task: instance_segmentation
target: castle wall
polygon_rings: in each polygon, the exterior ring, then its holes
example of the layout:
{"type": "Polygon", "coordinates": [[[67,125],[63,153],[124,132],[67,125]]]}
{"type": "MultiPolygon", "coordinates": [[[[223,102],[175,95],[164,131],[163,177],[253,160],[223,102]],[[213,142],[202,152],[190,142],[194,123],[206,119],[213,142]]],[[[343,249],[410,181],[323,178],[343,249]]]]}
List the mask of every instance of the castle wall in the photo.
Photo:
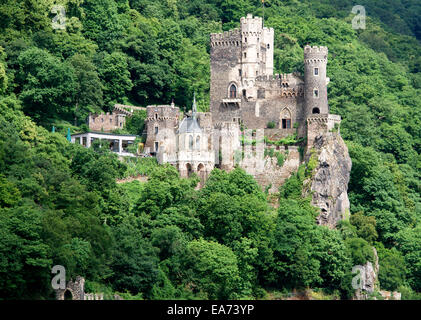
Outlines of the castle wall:
{"type": "Polygon", "coordinates": [[[145,120],[147,137],[145,145],[145,149],[149,149],[151,153],[155,153],[155,141],[159,144],[158,148],[164,145],[169,148],[170,148],[172,144],[175,149],[175,129],[178,125],[179,115],[179,108],[172,105],[159,105],[155,106],[147,106],[147,117],[145,120]]]}
{"type": "Polygon", "coordinates": [[[210,104],[210,110],[215,121],[220,121],[224,120],[218,116],[223,112],[221,103],[223,99],[229,98],[229,87],[232,82],[237,87],[237,97],[241,95],[241,88],[242,74],[240,74],[241,70],[241,57],[242,51],[241,44],[242,38],[239,30],[235,28],[235,30],[221,34],[211,34],[211,44],[210,51],[211,63],[210,104]]]}
{"type": "Polygon", "coordinates": [[[121,129],[124,127],[126,119],[126,115],[118,113],[111,113],[107,112],[106,114],[89,114],[88,121],[88,126],[91,131],[97,131],[110,132],[117,129],[121,129]]]}
{"type": "Polygon", "coordinates": [[[284,163],[279,167],[277,157],[264,156],[264,149],[258,150],[258,148],[250,148],[250,150],[245,150],[244,154],[244,158],[241,162],[240,165],[245,171],[253,176],[261,187],[264,189],[268,188],[269,192],[272,193],[278,192],[278,188],[291,176],[291,174],[297,171],[300,164],[300,157],[298,147],[293,146],[285,150],[285,147],[281,147],[277,152],[282,152],[285,157],[284,163]]]}

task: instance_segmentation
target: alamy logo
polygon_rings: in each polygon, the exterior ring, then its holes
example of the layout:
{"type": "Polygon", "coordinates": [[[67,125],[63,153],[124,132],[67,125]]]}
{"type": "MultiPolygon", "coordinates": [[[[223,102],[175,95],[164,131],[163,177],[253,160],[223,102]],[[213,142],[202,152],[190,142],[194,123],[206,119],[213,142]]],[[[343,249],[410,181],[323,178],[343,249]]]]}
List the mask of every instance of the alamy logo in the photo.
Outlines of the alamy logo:
{"type": "Polygon", "coordinates": [[[357,265],[352,268],[352,274],[358,273],[352,278],[352,287],[354,290],[361,289],[364,287],[365,272],[365,268],[361,265],[357,265]]]}
{"type": "Polygon", "coordinates": [[[52,8],[51,13],[57,14],[56,15],[52,20],[52,28],[57,30],[64,30],[66,29],[65,22],[66,21],[65,10],[64,6],[60,5],[54,5],[52,8]]]}
{"type": "Polygon", "coordinates": [[[66,274],[65,267],[61,265],[56,265],[52,267],[51,273],[56,274],[58,275],[54,276],[51,282],[52,288],[56,290],[60,289],[64,290],[66,287],[66,274]]]}
{"type": "Polygon", "coordinates": [[[361,29],[366,29],[366,12],[365,7],[360,5],[357,5],[353,7],[351,12],[356,15],[352,20],[352,28],[356,30],[361,29]]]}

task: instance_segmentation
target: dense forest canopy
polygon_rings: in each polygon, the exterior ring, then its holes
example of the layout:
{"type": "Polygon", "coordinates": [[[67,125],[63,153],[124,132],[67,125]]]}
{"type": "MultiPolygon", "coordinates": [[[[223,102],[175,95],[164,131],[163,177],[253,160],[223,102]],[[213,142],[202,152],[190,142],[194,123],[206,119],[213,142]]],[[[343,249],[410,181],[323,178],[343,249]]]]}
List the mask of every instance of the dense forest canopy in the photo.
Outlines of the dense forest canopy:
{"type": "MultiPolygon", "coordinates": [[[[421,44],[421,3],[416,0],[387,1],[361,0],[367,14],[366,29],[354,30],[351,23],[354,1],[324,0],[265,0],[265,25],[275,29],[275,72],[280,73],[303,72],[303,45],[308,44],[329,46],[328,76],[331,80],[328,90],[331,113],[342,115],[341,134],[347,143],[353,163],[349,188],[352,217],[333,230],[315,224],[316,210],[301,195],[302,183],[312,173],[304,164],[279,191],[279,209],[273,208],[254,179],[239,168],[229,173],[215,169],[203,189],[196,191],[197,178],[181,179],[174,168],[156,165],[152,160],[119,162],[116,156],[99,148],[88,149],[68,143],[64,136],[68,127],[74,132],[82,129],[89,112],[110,111],[114,103],[141,105],[168,104],[172,99],[185,110],[189,109],[195,91],[200,110],[207,110],[209,103],[209,34],[238,27],[240,18],[248,13],[263,16],[262,2],[255,0],[4,0],[0,8],[0,299],[29,298],[48,299],[54,297],[50,283],[52,265],[65,265],[68,279],[80,274],[87,279],[87,290],[151,299],[183,298],[187,299],[266,298],[275,292],[287,293],[295,288],[313,288],[333,297],[351,298],[353,292],[351,286],[352,266],[373,260],[371,246],[376,247],[380,261],[379,279],[381,288],[401,291],[404,298],[417,298],[421,289],[421,44]],[[57,13],[50,12],[56,3],[65,6],[65,30],[51,28],[57,13]],[[149,174],[149,181],[117,184],[115,180],[136,171],[149,174]]],[[[134,117],[124,130],[139,135],[143,119],[134,117]]]]}

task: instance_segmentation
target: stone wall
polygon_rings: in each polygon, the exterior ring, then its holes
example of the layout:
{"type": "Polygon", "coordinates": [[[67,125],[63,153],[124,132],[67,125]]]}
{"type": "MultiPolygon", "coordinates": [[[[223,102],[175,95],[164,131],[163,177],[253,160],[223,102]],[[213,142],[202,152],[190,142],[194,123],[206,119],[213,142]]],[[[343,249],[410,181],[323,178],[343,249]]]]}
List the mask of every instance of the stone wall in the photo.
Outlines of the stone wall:
{"type": "Polygon", "coordinates": [[[122,129],[125,125],[126,119],[126,115],[121,113],[117,113],[113,112],[114,113],[98,114],[89,114],[88,121],[89,129],[92,131],[109,132],[113,131],[117,129],[122,129]]]}
{"type": "Polygon", "coordinates": [[[145,120],[146,131],[147,137],[145,145],[145,153],[148,149],[152,153],[156,152],[155,147],[155,142],[158,142],[158,149],[165,144],[168,148],[172,143],[175,148],[175,129],[177,128],[179,121],[179,115],[180,111],[179,108],[172,105],[158,105],[154,106],[147,106],[147,117],[145,120]]]}
{"type": "Polygon", "coordinates": [[[65,296],[67,290],[71,295],[71,299],[74,300],[85,300],[85,296],[84,289],[85,280],[83,277],[77,276],[75,280],[76,281],[68,281],[68,282],[65,289],[57,289],[56,292],[56,299],[59,300],[65,300],[65,296]]]}
{"type": "Polygon", "coordinates": [[[297,147],[289,147],[287,151],[282,147],[276,152],[281,152],[285,157],[282,166],[278,166],[278,160],[276,156],[271,157],[269,156],[264,157],[264,153],[260,152],[245,152],[245,156],[239,166],[254,177],[264,191],[267,187],[269,193],[276,193],[281,185],[294,173],[297,171],[300,164],[300,155],[297,147]],[[251,156],[247,156],[247,154],[251,154],[251,156]]]}

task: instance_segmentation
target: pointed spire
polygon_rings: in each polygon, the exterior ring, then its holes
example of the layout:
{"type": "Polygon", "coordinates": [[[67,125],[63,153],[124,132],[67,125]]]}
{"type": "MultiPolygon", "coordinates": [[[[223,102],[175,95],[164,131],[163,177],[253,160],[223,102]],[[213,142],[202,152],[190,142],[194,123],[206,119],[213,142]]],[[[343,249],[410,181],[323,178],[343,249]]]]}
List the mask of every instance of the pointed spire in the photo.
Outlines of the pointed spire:
{"type": "Polygon", "coordinates": [[[195,96],[195,92],[194,91],[194,96],[192,110],[192,117],[195,118],[196,118],[197,108],[196,100],[195,96]]]}

